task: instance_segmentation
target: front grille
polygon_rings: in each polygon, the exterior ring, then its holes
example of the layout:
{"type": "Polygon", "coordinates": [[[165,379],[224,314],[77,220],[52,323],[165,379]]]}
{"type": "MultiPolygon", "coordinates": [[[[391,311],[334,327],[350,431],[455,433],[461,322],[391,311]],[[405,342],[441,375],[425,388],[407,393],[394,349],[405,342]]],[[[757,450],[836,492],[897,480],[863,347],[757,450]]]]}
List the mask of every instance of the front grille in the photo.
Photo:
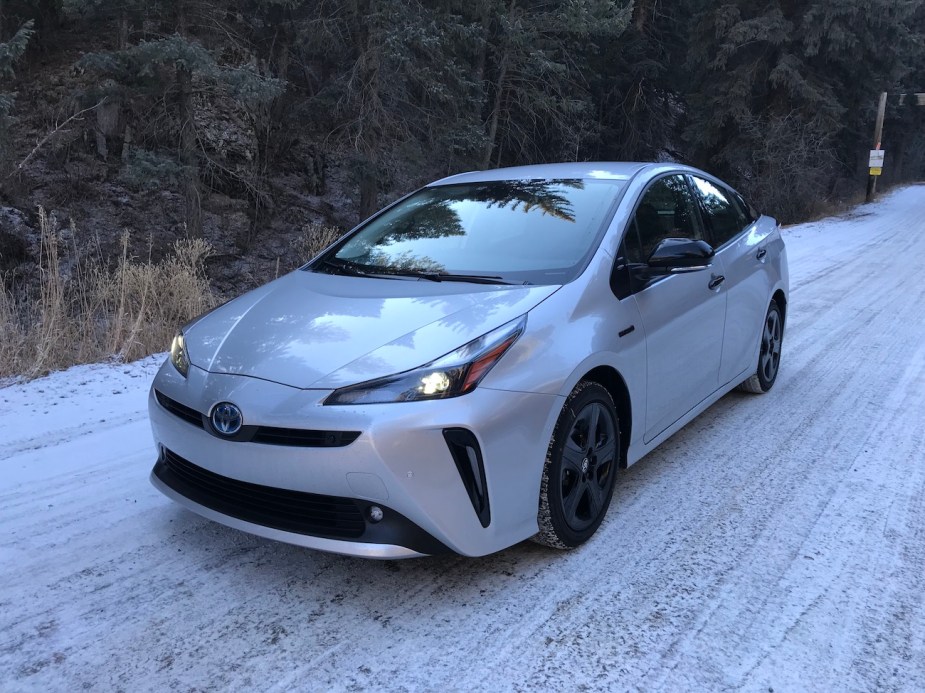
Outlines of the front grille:
{"type": "Polygon", "coordinates": [[[286,531],[309,535],[343,539],[357,539],[363,534],[366,526],[361,510],[352,499],[274,488],[228,478],[204,469],[166,449],[154,470],[158,478],[176,491],[199,504],[222,513],[245,521],[286,531]]]}
{"type": "Polygon", "coordinates": [[[257,427],[251,442],[275,445],[313,447],[344,447],[359,438],[360,432],[350,431],[331,431],[266,427],[257,427]]]}
{"type": "Polygon", "coordinates": [[[204,429],[222,439],[240,442],[252,442],[271,445],[299,447],[344,447],[355,441],[360,435],[360,431],[346,431],[299,429],[246,425],[235,435],[231,437],[216,434],[210,425],[204,423],[207,418],[200,412],[176,401],[155,389],[155,396],[159,404],[166,410],[181,419],[191,424],[204,429]]]}
{"type": "Polygon", "coordinates": [[[203,417],[199,412],[168,397],[155,389],[155,396],[159,404],[165,409],[176,416],[200,428],[203,428],[203,417]]]}

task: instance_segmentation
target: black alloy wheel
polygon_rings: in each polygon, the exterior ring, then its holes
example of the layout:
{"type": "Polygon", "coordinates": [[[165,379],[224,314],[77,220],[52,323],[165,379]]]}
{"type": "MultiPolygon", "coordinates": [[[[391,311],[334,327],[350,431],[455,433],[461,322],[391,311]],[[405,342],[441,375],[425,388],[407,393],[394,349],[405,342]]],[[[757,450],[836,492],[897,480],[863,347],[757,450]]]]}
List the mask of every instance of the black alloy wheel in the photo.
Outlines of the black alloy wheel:
{"type": "Polygon", "coordinates": [[[611,501],[619,465],[619,425],[612,398],[607,389],[595,382],[582,381],[568,398],[558,421],[547,455],[541,489],[538,519],[540,531],[533,539],[539,543],[558,548],[573,548],[587,541],[601,524],[611,501]]]}
{"type": "Polygon", "coordinates": [[[782,326],[780,313],[775,302],[773,303],[767,315],[762,336],[759,371],[759,376],[768,389],[776,378],[780,362],[782,339],[782,326]]]}
{"type": "Polygon", "coordinates": [[[757,394],[766,393],[771,389],[778,375],[781,358],[783,334],[783,318],[779,307],[776,301],[771,301],[762,329],[758,364],[757,371],[738,387],[742,390],[757,394]]]}

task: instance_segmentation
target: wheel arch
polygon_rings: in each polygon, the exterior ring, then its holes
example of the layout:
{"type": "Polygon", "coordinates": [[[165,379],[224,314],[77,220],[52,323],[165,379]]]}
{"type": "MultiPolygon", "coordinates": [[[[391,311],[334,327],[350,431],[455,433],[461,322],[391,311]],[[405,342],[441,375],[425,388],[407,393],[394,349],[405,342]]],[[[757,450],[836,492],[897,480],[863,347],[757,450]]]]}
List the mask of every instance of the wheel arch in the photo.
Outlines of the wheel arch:
{"type": "Polygon", "coordinates": [[[782,330],[786,329],[787,307],[787,300],[783,290],[779,288],[775,292],[772,297],[772,300],[776,302],[781,313],[782,323],[782,330]]]}
{"type": "Polygon", "coordinates": [[[632,431],[632,407],[629,390],[623,378],[617,370],[610,366],[598,366],[584,374],[578,381],[589,380],[598,383],[607,389],[613,399],[617,412],[619,428],[621,453],[619,463],[620,468],[625,468],[627,464],[627,454],[632,431]]]}

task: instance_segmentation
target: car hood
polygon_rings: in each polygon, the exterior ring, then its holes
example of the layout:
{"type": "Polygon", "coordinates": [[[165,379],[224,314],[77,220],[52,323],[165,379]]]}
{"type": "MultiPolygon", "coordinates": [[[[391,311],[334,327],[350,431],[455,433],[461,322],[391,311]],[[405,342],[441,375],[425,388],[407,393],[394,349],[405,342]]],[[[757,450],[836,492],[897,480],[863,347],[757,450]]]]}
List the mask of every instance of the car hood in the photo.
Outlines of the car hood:
{"type": "Polygon", "coordinates": [[[340,276],[298,270],[234,300],[195,321],[183,331],[191,364],[213,373],[245,375],[302,388],[329,389],[405,371],[430,362],[526,312],[555,292],[558,286],[504,286],[340,276]]]}

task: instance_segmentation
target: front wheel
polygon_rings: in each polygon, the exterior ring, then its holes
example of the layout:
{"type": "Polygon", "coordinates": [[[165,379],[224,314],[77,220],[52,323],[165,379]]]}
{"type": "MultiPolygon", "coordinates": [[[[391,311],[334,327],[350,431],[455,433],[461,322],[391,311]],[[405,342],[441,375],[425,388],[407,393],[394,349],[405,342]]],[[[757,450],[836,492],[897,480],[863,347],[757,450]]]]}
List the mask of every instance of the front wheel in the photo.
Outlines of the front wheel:
{"type": "Polygon", "coordinates": [[[738,386],[742,390],[760,395],[770,390],[776,379],[779,369],[781,354],[783,331],[783,322],[781,313],[776,301],[771,301],[763,326],[759,357],[759,361],[756,373],[738,386]]]}
{"type": "Polygon", "coordinates": [[[601,524],[612,498],[620,453],[618,420],[612,397],[605,387],[591,381],[581,381],[567,399],[557,422],[548,450],[542,478],[538,515],[539,533],[532,538],[535,542],[555,548],[568,549],[576,547],[588,540],[601,524]]]}

